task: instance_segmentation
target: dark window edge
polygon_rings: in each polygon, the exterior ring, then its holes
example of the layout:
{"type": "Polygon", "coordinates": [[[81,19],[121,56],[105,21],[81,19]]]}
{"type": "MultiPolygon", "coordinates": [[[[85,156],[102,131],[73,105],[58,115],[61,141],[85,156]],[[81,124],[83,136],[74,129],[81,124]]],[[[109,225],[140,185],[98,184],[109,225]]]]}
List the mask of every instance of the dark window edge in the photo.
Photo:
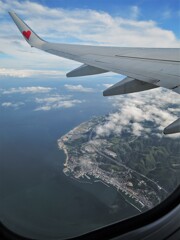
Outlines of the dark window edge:
{"type": "MultiPolygon", "coordinates": [[[[68,240],[92,240],[101,239],[106,240],[120,236],[126,233],[145,226],[154,222],[161,218],[167,214],[172,210],[179,205],[180,193],[180,184],[171,195],[167,197],[164,201],[159,204],[152,209],[139,215],[137,215],[131,218],[120,221],[95,230],[77,237],[71,238],[66,239],[68,240]]],[[[1,223],[0,224],[0,239],[3,240],[36,240],[32,238],[26,238],[22,236],[18,235],[10,230],[1,223]]]]}

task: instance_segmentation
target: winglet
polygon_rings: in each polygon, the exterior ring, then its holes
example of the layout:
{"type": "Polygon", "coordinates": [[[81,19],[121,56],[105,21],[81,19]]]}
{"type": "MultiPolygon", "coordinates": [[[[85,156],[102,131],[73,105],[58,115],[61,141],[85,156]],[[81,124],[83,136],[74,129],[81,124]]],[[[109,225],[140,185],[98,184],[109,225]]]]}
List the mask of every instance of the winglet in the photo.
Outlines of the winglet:
{"type": "Polygon", "coordinates": [[[38,36],[25,22],[18,17],[16,13],[12,12],[9,12],[10,15],[15,23],[22,34],[25,40],[33,47],[41,48],[42,45],[45,41],[38,36]]]}

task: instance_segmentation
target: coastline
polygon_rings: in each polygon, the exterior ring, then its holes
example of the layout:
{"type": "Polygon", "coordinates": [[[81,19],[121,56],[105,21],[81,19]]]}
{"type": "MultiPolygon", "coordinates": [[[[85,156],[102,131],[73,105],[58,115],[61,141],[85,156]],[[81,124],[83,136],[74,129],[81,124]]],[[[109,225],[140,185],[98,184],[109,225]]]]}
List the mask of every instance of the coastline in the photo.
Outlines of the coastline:
{"type": "MultiPolygon", "coordinates": [[[[63,164],[65,168],[64,169],[63,171],[66,176],[68,176],[70,175],[66,173],[70,171],[71,171],[71,167],[69,170],[68,165],[69,158],[68,149],[67,150],[66,145],[64,143],[64,138],[67,138],[67,135],[65,135],[59,139],[58,142],[58,148],[61,150],[63,150],[66,156],[65,163],[63,164]]],[[[132,201],[134,201],[133,197],[129,195],[129,192],[122,188],[117,188],[117,187],[113,185],[113,187],[115,187],[121,195],[124,195],[125,199],[126,203],[127,202],[133,207],[140,212],[142,212],[142,210],[137,206],[131,202],[132,201]],[[126,194],[128,197],[127,199],[125,196],[126,194]],[[130,197],[131,201],[129,199],[130,197]]],[[[99,176],[93,173],[89,174],[97,179],[93,182],[99,182],[103,184],[107,187],[110,187],[109,182],[102,179],[100,178],[99,180],[99,176]]],[[[75,178],[76,180],[79,178],[75,178]]],[[[140,205],[140,201],[138,201],[139,203],[140,205]]],[[[87,177],[86,173],[85,176],[87,177]]],[[[84,176],[83,174],[82,178],[84,176]]],[[[90,178],[89,175],[88,177],[90,178]]],[[[80,175],[79,177],[81,177],[80,175]]]]}
{"type": "Polygon", "coordinates": [[[66,147],[61,138],[59,139],[58,139],[57,143],[58,141],[58,148],[61,150],[63,150],[66,156],[66,157],[65,161],[63,165],[65,166],[63,167],[67,167],[69,158],[68,151],[66,147]]]}
{"type": "MultiPolygon", "coordinates": [[[[93,176],[96,182],[100,182],[107,187],[115,187],[117,191],[121,192],[127,202],[137,210],[140,212],[150,209],[162,200],[162,196],[167,193],[165,189],[158,184],[155,180],[149,178],[145,175],[132,168],[121,161],[121,154],[118,160],[117,147],[119,143],[123,150],[123,145],[117,136],[107,138],[103,137],[99,137],[96,133],[96,128],[104,122],[104,118],[98,118],[98,117],[86,122],[82,123],[57,140],[59,149],[63,150],[66,156],[63,172],[68,176],[84,181],[85,178],[92,179],[93,176]]],[[[128,145],[130,142],[133,146],[139,139],[131,134],[126,134],[126,138],[128,145]]],[[[150,142],[150,146],[154,144],[150,142]]]]}

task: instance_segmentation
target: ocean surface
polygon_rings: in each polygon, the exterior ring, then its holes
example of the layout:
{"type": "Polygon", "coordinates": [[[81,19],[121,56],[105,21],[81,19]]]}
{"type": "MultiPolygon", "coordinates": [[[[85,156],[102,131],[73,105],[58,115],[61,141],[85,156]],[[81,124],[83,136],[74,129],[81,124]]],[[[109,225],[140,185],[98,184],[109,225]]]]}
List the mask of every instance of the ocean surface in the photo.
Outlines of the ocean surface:
{"type": "MultiPolygon", "coordinates": [[[[30,79],[23,80],[16,79],[10,80],[6,79],[1,79],[0,93],[0,103],[0,221],[6,226],[15,232],[24,236],[39,239],[49,239],[57,237],[63,239],[80,235],[106,225],[129,217],[138,213],[138,211],[126,202],[122,196],[114,188],[108,187],[99,182],[82,183],[64,175],[63,171],[63,165],[66,157],[63,151],[58,149],[57,140],[69,131],[81,123],[89,120],[94,116],[98,116],[107,114],[113,110],[113,106],[108,99],[102,96],[102,83],[91,79],[86,81],[77,81],[76,84],[81,84],[97,90],[89,93],[81,92],[69,92],[63,87],[68,81],[48,80],[41,80],[37,81],[30,79]],[[44,111],[37,110],[37,98],[51,97],[58,94],[69,95],[74,99],[77,99],[83,103],[67,108],[61,108],[44,111]],[[4,93],[5,90],[22,87],[25,88],[31,86],[36,86],[51,87],[53,90],[47,93],[4,93]],[[24,103],[19,107],[11,107],[3,106],[4,102],[19,103],[24,103]]],[[[72,81],[67,84],[74,84],[76,82],[72,81]]]]}

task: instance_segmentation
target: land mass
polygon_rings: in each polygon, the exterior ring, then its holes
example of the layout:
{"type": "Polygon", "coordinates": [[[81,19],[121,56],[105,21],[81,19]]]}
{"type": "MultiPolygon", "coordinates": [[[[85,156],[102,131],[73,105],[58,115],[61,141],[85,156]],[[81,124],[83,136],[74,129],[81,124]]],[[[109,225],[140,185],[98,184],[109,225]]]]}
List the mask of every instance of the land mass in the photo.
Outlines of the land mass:
{"type": "Polygon", "coordinates": [[[151,138],[144,136],[135,136],[127,132],[123,132],[119,135],[112,135],[104,137],[100,137],[96,132],[97,126],[105,122],[107,118],[103,117],[96,117],[91,120],[81,124],[69,132],[58,140],[58,145],[60,149],[63,149],[66,155],[66,159],[63,170],[66,175],[81,180],[92,181],[100,181],[106,185],[115,187],[124,197],[126,201],[141,212],[149,209],[160,203],[163,199],[167,197],[170,192],[173,191],[180,181],[180,162],[179,158],[180,150],[180,142],[178,139],[155,136],[157,134],[152,134],[151,138]]]}

